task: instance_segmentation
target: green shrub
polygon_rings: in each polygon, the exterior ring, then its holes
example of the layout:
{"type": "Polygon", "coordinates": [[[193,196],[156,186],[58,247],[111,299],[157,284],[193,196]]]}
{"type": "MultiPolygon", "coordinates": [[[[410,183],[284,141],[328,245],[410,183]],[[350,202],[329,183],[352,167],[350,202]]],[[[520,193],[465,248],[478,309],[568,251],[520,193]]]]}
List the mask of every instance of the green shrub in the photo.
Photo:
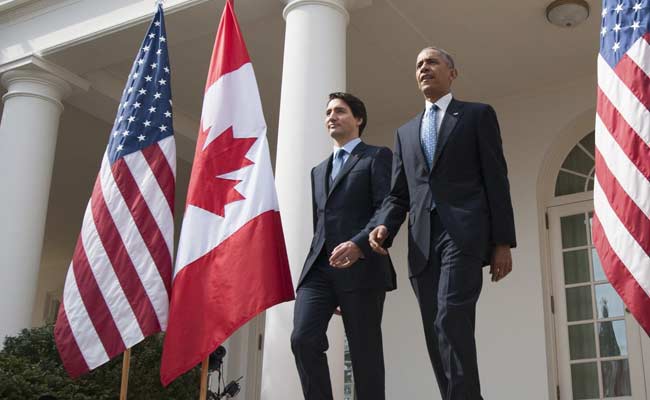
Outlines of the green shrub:
{"type": "MultiPolygon", "coordinates": [[[[122,356],[117,357],[87,374],[75,380],[70,379],[63,368],[54,342],[52,325],[22,331],[17,337],[7,337],[0,355],[0,399],[13,400],[36,400],[41,396],[48,394],[60,400],[111,400],[119,398],[121,376],[122,356]]],[[[160,383],[159,374],[163,335],[156,335],[146,339],[132,349],[128,396],[129,400],[173,399],[178,400],[198,398],[200,368],[196,367],[164,389],[160,383]]]]}

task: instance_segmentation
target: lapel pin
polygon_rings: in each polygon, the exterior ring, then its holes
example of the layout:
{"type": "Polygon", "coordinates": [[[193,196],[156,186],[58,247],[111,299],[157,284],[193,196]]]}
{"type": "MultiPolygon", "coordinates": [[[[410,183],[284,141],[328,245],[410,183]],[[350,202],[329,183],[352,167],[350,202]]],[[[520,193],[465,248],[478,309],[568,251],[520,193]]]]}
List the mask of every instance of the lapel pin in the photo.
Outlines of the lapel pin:
{"type": "Polygon", "coordinates": [[[456,116],[459,114],[458,112],[454,112],[453,115],[456,116]]]}

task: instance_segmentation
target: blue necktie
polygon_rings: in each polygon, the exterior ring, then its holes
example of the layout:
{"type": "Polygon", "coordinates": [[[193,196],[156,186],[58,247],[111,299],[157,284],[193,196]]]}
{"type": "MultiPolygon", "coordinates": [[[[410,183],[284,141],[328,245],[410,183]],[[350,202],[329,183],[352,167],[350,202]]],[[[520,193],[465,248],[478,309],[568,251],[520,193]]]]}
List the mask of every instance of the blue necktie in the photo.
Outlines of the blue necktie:
{"type": "MultiPolygon", "coordinates": [[[[437,143],[437,125],[436,121],[438,106],[434,104],[425,114],[423,118],[421,133],[421,144],[428,164],[429,170],[431,170],[436,149],[437,143]]],[[[435,200],[432,198],[431,205],[431,210],[436,208],[435,200]]]]}
{"type": "Polygon", "coordinates": [[[434,104],[427,111],[424,116],[422,124],[421,141],[421,145],[425,154],[429,170],[431,170],[435,153],[437,142],[437,121],[436,121],[438,106],[434,104]]]}
{"type": "Polygon", "coordinates": [[[331,176],[331,180],[333,181],[337,178],[336,177],[340,171],[344,163],[344,158],[347,153],[345,149],[341,148],[335,153],[332,166],[331,176]]]}

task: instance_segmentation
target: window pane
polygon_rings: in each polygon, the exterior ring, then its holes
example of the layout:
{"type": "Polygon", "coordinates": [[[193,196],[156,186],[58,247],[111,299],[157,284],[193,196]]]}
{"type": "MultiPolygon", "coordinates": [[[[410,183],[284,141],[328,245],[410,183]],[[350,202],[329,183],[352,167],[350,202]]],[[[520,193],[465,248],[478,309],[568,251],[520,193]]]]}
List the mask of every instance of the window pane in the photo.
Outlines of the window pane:
{"type": "Polygon", "coordinates": [[[594,166],[594,160],[587,155],[579,146],[575,146],[571,151],[567,157],[562,165],[562,168],[572,171],[578,172],[588,176],[594,166]]]}
{"type": "Polygon", "coordinates": [[[598,323],[598,328],[600,351],[600,357],[604,357],[627,356],[627,342],[625,320],[618,320],[616,321],[607,321],[598,323]]]}
{"type": "Polygon", "coordinates": [[[343,369],[344,377],[344,400],[353,400],[355,396],[354,383],[351,358],[349,347],[349,343],[346,336],[344,338],[344,371],[343,369]]]}
{"type": "Polygon", "coordinates": [[[586,179],[582,177],[567,173],[568,172],[560,171],[557,178],[556,182],[555,191],[555,196],[559,196],[564,195],[575,193],[581,193],[584,191],[585,183],[586,179]]]}
{"type": "Polygon", "coordinates": [[[624,314],[625,308],[624,304],[613,287],[609,284],[601,284],[595,286],[596,301],[598,312],[598,318],[609,318],[623,316],[624,314]]]}
{"type": "Polygon", "coordinates": [[[595,154],[595,134],[596,133],[592,132],[591,133],[584,137],[580,142],[581,145],[590,152],[590,153],[593,157],[595,154]]]}
{"type": "Polygon", "coordinates": [[[592,319],[593,317],[591,286],[587,286],[575,287],[566,289],[567,315],[568,322],[592,319]]]}
{"type": "Polygon", "coordinates": [[[563,255],[565,284],[572,284],[586,282],[590,281],[588,253],[588,249],[584,249],[580,250],[577,250],[565,252],[563,255]]]}
{"type": "Polygon", "coordinates": [[[602,362],[602,370],[603,386],[605,397],[631,396],[631,386],[630,381],[628,360],[617,360],[613,361],[606,361],[602,362]]]}
{"type": "Polygon", "coordinates": [[[587,230],[585,224],[585,218],[584,214],[570,215],[572,216],[561,217],[561,227],[562,245],[564,249],[574,247],[587,245],[587,236],[586,234],[587,230]]]}
{"type": "Polygon", "coordinates": [[[591,248],[591,254],[593,267],[593,271],[594,281],[606,280],[607,279],[603,269],[599,258],[597,252],[595,248],[591,248]]]}
{"type": "Polygon", "coordinates": [[[594,327],[592,323],[584,324],[569,326],[569,336],[570,358],[572,360],[576,360],[596,357],[596,351],[594,331],[594,327]]]}
{"type": "Polygon", "coordinates": [[[577,400],[599,398],[598,377],[596,362],[591,362],[571,365],[571,371],[573,398],[577,400]]]}
{"type": "Polygon", "coordinates": [[[589,178],[587,184],[587,191],[593,191],[594,187],[594,180],[593,178],[589,178]]]}

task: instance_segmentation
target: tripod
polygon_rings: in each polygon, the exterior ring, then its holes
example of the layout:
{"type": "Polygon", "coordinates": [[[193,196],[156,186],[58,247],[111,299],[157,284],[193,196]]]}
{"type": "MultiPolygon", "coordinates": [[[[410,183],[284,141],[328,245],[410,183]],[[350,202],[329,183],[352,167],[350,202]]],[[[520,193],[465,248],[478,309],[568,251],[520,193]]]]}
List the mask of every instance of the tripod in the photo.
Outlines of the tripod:
{"type": "MultiPolygon", "coordinates": [[[[217,379],[218,379],[217,389],[216,393],[208,389],[207,396],[207,400],[220,400],[226,398],[233,398],[240,392],[241,388],[239,381],[244,377],[242,376],[236,380],[234,380],[225,385],[223,370],[223,359],[226,354],[226,350],[223,346],[219,346],[209,357],[209,365],[208,370],[211,372],[216,371],[218,375],[217,379]]],[[[211,375],[208,376],[208,387],[210,387],[211,375]]]]}

